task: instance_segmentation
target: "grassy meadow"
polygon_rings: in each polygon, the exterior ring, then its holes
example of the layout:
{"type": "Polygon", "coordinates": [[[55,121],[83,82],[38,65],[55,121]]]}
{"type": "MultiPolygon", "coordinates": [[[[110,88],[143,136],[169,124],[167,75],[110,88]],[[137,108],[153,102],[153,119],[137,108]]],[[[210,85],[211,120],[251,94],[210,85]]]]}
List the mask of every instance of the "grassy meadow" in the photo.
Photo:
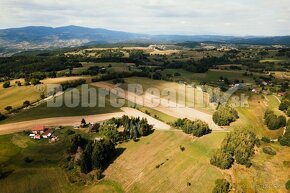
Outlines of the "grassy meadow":
{"type": "Polygon", "coordinates": [[[215,179],[223,177],[222,172],[209,164],[209,158],[215,149],[217,149],[226,133],[213,133],[204,137],[197,139],[178,131],[156,131],[152,134],[146,137],[142,138],[137,142],[132,141],[120,144],[116,147],[124,150],[122,154],[104,171],[105,178],[100,181],[86,186],[73,184],[69,183],[66,174],[62,168],[60,168],[58,163],[62,158],[65,151],[64,138],[65,129],[61,129],[56,133],[60,138],[60,142],[49,144],[47,140],[36,141],[21,133],[0,136],[0,164],[5,166],[6,176],[0,180],[0,186],[1,192],[5,193],[16,192],[14,193],[47,192],[112,192],[154,192],[158,189],[164,192],[174,192],[178,190],[184,192],[209,192],[213,188],[215,179]],[[28,163],[23,160],[28,157],[33,161],[28,163]],[[185,147],[184,151],[180,151],[180,146],[185,147]]]}
{"type": "MultiPolygon", "coordinates": [[[[15,115],[9,117],[5,120],[0,122],[2,123],[1,124],[11,123],[15,122],[32,120],[37,119],[55,117],[63,117],[74,116],[89,115],[107,113],[116,112],[120,111],[120,108],[114,107],[110,105],[110,100],[107,96],[105,102],[105,107],[100,107],[97,105],[96,107],[82,107],[80,102],[80,104],[79,105],[73,108],[69,107],[66,106],[64,100],[70,101],[72,97],[72,99],[75,99],[79,97],[79,95],[70,91],[66,91],[64,95],[59,96],[54,100],[61,102],[63,105],[60,107],[48,107],[47,103],[45,102],[39,105],[40,106],[33,107],[27,110],[24,110],[20,112],[15,115]]],[[[81,98],[80,97],[80,101],[81,103],[81,98]]],[[[97,103],[98,104],[98,100],[97,103]]]]}

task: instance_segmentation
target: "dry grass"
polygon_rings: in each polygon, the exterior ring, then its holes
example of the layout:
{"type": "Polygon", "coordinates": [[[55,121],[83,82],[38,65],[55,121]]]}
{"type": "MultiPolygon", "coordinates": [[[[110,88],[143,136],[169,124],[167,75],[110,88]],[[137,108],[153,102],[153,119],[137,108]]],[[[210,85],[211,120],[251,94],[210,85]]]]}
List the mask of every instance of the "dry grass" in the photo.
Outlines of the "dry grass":
{"type": "Polygon", "coordinates": [[[225,134],[226,133],[213,133],[199,139],[195,139],[179,131],[155,131],[153,134],[147,137],[143,138],[137,143],[133,141],[119,145],[118,147],[124,149],[124,152],[109,166],[105,172],[105,179],[117,181],[121,184],[125,192],[200,192],[210,192],[213,188],[215,179],[222,177],[222,173],[216,168],[210,165],[209,158],[213,150],[219,146],[225,134]],[[185,147],[184,151],[180,151],[180,146],[185,147]],[[186,185],[189,182],[191,186],[186,185]]]}

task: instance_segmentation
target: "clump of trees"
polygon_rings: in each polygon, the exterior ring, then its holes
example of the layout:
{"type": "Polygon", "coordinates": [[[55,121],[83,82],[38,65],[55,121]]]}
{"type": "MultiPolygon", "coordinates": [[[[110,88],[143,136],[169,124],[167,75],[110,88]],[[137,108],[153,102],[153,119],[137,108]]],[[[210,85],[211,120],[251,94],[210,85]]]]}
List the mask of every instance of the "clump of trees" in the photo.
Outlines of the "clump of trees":
{"type": "Polygon", "coordinates": [[[186,118],[182,119],[177,119],[174,124],[174,126],[180,129],[185,133],[188,134],[192,134],[193,136],[200,137],[207,134],[211,132],[211,130],[206,122],[199,120],[192,121],[186,118]]]}
{"type": "Polygon", "coordinates": [[[220,126],[226,126],[233,122],[239,118],[238,113],[235,109],[229,106],[220,106],[217,111],[214,112],[213,117],[213,121],[220,126]]]}
{"type": "MultiPolygon", "coordinates": [[[[108,164],[115,154],[115,146],[113,142],[109,139],[107,138],[100,138],[100,140],[98,140],[92,141],[84,138],[79,134],[72,134],[70,135],[69,135],[66,143],[67,147],[67,151],[69,155],[74,155],[78,152],[78,148],[84,149],[83,150],[79,160],[76,164],[80,166],[80,172],[87,174],[93,170],[97,170],[102,171],[108,164]]],[[[71,161],[73,160],[68,160],[71,161]]]]}
{"type": "Polygon", "coordinates": [[[282,146],[290,146],[290,121],[289,119],[286,126],[286,130],[283,136],[279,137],[278,141],[279,139],[279,141],[282,146]]]}
{"type": "Polygon", "coordinates": [[[148,124],[148,123],[147,119],[140,119],[139,117],[135,118],[131,118],[125,115],[121,118],[114,118],[103,123],[99,129],[99,134],[100,134],[109,138],[114,142],[117,142],[130,139],[136,140],[138,138],[149,135],[152,131],[152,126],[148,124]],[[123,126],[123,131],[118,131],[118,127],[119,128],[123,126]]]}
{"type": "Polygon", "coordinates": [[[279,110],[283,111],[288,115],[286,116],[290,116],[290,93],[287,93],[283,98],[281,101],[281,102],[279,106],[279,110]]]}
{"type": "Polygon", "coordinates": [[[215,186],[212,192],[213,193],[226,193],[230,192],[231,186],[230,188],[230,184],[227,180],[223,179],[217,179],[215,182],[215,186]]]}
{"type": "Polygon", "coordinates": [[[279,116],[275,115],[275,113],[271,110],[266,110],[264,114],[265,123],[270,130],[274,130],[278,129],[282,127],[285,127],[286,123],[286,117],[282,115],[279,116]]]}
{"type": "Polygon", "coordinates": [[[248,130],[244,129],[239,129],[229,133],[223,141],[220,149],[219,149],[215,152],[211,158],[210,163],[213,165],[218,167],[222,169],[229,169],[232,165],[235,159],[235,161],[239,164],[247,166],[245,167],[249,167],[251,166],[251,162],[250,158],[254,153],[254,149],[257,139],[256,140],[256,135],[252,132],[248,130]]]}

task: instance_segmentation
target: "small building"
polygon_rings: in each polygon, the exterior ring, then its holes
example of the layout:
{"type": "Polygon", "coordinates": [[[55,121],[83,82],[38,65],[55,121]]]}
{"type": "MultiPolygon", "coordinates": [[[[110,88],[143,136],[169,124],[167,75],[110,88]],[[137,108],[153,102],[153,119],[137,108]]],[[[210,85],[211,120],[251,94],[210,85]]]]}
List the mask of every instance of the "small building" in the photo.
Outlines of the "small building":
{"type": "Polygon", "coordinates": [[[41,136],[40,135],[36,135],[35,134],[34,139],[36,139],[40,140],[41,138],[41,136]]]}
{"type": "Polygon", "coordinates": [[[35,136],[35,134],[31,133],[33,134],[29,134],[30,139],[31,138],[34,138],[35,136]]]}
{"type": "Polygon", "coordinates": [[[32,133],[35,134],[43,134],[45,130],[45,126],[43,125],[36,125],[38,126],[34,126],[32,129],[32,133]]]}
{"type": "Polygon", "coordinates": [[[96,124],[93,124],[92,128],[90,130],[91,132],[96,133],[99,131],[100,124],[98,123],[94,123],[96,124]]]}
{"type": "Polygon", "coordinates": [[[45,131],[42,135],[43,138],[50,138],[52,136],[53,130],[50,128],[46,130],[45,131]]]}

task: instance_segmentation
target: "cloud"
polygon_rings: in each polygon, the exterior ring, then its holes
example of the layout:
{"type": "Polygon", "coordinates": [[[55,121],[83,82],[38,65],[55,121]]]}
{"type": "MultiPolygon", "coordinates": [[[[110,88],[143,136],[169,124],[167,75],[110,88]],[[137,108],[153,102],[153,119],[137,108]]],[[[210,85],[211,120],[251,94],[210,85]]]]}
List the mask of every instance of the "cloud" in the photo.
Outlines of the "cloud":
{"type": "Polygon", "coordinates": [[[111,29],[133,32],[159,34],[212,34],[235,35],[287,35],[290,31],[290,0],[234,0],[222,0],[218,1],[214,0],[124,0],[53,0],[0,0],[0,5],[1,9],[0,16],[0,28],[27,26],[33,25],[52,26],[77,25],[92,27],[101,27],[111,29]]]}

